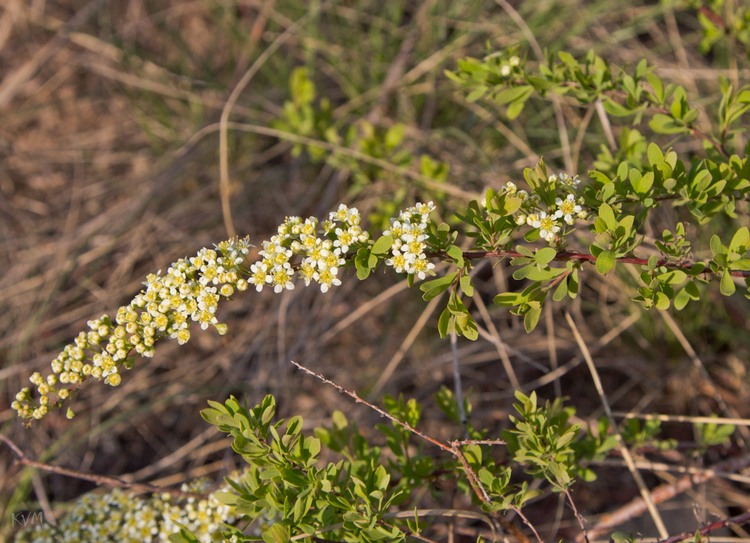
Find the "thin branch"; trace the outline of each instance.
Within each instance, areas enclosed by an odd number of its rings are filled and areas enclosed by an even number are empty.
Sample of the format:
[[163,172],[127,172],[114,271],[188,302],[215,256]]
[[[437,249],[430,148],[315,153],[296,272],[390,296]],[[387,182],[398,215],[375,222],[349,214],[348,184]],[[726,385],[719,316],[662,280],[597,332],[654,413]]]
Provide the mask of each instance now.
[[[566,312],[565,316],[588,367],[597,392],[605,412],[614,431],[614,436],[618,444],[619,449],[640,491],[642,498],[661,537],[667,537],[668,533],[660,514],[655,505],[655,501],[639,472],[636,468],[631,454],[624,442],[623,437],[617,429],[617,425],[613,415],[597,370],[588,348],[579,332],[577,327],[570,313]],[[594,537],[592,532],[591,537]]]
[[583,535],[584,541],[587,543],[589,543],[589,538],[583,517],[578,510],[572,497],[572,495],[569,489],[565,487],[564,492],[568,502],[573,510],[574,514],[576,518]]
[[[299,135],[265,126],[247,123],[233,122],[226,122],[226,129],[229,129],[268,136],[292,143],[297,143],[321,148],[331,152],[347,156],[367,164],[371,164],[410,179],[423,186],[431,189],[438,190],[456,197],[462,200],[472,200],[482,198],[482,193],[464,190],[460,188],[426,176],[405,166],[398,166],[387,160],[373,157],[363,152],[330,143],[326,141]],[[212,133],[224,128],[219,122],[204,127],[190,138],[184,147],[191,145]]]
[[49,41],[37,50],[31,58],[12,72],[5,76],[0,83],[0,108],[5,108],[15,97],[29,80],[53,57],[64,48],[73,33],[90,19],[105,2],[101,0],[91,0],[79,10],[57,32]]
[[[504,250],[497,250],[495,251],[467,251],[463,253],[463,258],[474,260],[490,257],[499,258],[527,258],[528,256],[516,251]],[[593,254],[569,251],[563,251],[556,254],[554,261],[582,261],[592,263],[596,263],[596,258]],[[675,262],[665,258],[661,258],[656,262],[657,268],[662,266],[673,269],[678,269],[689,270],[698,262]],[[633,257],[618,257],[615,261],[625,264],[632,264],[645,266],[649,264],[648,259]],[[730,276],[743,278],[750,277],[750,271],[742,270],[729,270]],[[707,275],[715,275],[719,273],[712,270],[707,266],[700,274]]]
[[[750,465],[750,454],[745,454],[741,456],[730,458],[724,461],[716,463],[707,469],[696,472],[692,470],[686,475],[670,483],[661,485],[655,488],[651,492],[654,502],[658,504],[667,501],[697,485],[705,483],[710,480],[726,473],[737,473]],[[603,517],[599,523],[590,530],[590,537],[595,540],[612,529],[631,519],[636,518],[643,514],[646,509],[643,499],[637,498]]]
[[[553,105],[560,141],[563,159],[567,170],[573,173],[574,162],[572,153],[564,115],[562,109],[562,104],[560,96],[556,94],[551,94],[549,98]],[[533,50],[535,55],[540,63],[545,62],[544,53],[532,30],[514,7],[506,0],[494,0],[511,18],[521,30],[528,41]]]
[[[750,511],[746,512],[736,516],[713,522],[696,531],[702,536],[705,536],[716,530],[735,525],[750,523]],[[677,543],[687,539],[694,538],[696,532],[688,532],[690,531],[669,537],[658,542],[659,543]]]
[[453,330],[450,337],[452,366],[454,381],[455,398],[457,403],[460,422],[466,433],[467,427],[467,415],[465,410],[461,374],[458,356],[457,339],[457,334],[455,330]]
[[297,31],[312,18],[316,16],[322,6],[313,7],[302,17],[284,31],[262,52],[233,89],[222,110],[219,125],[219,142],[220,178],[219,182],[222,212],[227,233],[231,237],[236,235],[232,217],[230,201],[231,191],[229,175],[228,142],[229,116],[240,95],[265,63],[284,43],[294,36]]
[[4,442],[14,453],[17,457],[17,462],[23,465],[59,475],[92,482],[100,486],[115,488],[125,488],[135,492],[159,494],[166,493],[179,498],[194,498],[203,499],[208,495],[203,493],[187,492],[148,484],[131,482],[115,477],[93,474],[51,465],[28,458],[24,452],[7,436],[0,434],[0,441]]
[[349,390],[338,384],[328,379],[324,376],[292,360],[290,363],[305,373],[318,379],[324,383],[333,387],[341,393],[350,397],[357,403],[362,403],[379,414],[412,433],[445,451],[454,454],[454,449],[450,446],[417,430],[407,423],[398,419],[383,409],[371,403],[359,396],[356,392]]
[[[461,464],[474,493],[481,502],[485,504],[491,503],[490,497],[482,485],[476,473],[469,464],[460,447],[464,442],[460,440],[445,443],[421,432],[405,422],[393,416],[383,409],[365,400],[355,392],[347,389],[322,375],[294,361],[289,361],[296,367],[305,373],[316,378],[326,384],[330,385],[341,393],[351,398],[357,403],[362,403],[374,411],[410,432],[454,456]],[[528,537],[520,531],[520,529],[507,519],[494,513],[493,517],[497,519],[505,530],[511,532],[520,543],[530,543]],[[516,513],[534,534],[538,542],[542,543],[542,539],[532,524],[517,507],[511,505],[510,509]],[[498,444],[501,442],[492,440],[490,444]]]

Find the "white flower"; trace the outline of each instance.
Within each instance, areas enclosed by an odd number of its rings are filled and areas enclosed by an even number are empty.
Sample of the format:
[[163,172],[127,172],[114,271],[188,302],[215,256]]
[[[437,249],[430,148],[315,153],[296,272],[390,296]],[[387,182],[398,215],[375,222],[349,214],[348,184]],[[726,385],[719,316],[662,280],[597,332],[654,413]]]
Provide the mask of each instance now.
[[397,249],[392,249],[392,257],[386,260],[385,264],[394,268],[397,273],[403,273],[408,263],[404,255]]
[[558,208],[554,213],[555,218],[560,218],[562,217],[567,224],[572,225],[574,221],[573,216],[578,214],[582,211],[582,207],[577,204],[573,194],[568,194],[565,200],[558,198],[554,201]]
[[271,282],[271,277],[267,274],[268,266],[264,261],[260,261],[251,265],[250,269],[252,274],[248,280],[249,283],[255,285],[258,292],[262,291],[264,285]]
[[555,234],[560,231],[560,226],[557,225],[554,216],[549,215],[545,212],[541,212],[539,216],[539,226],[536,228],[540,228],[540,236],[548,242],[553,242],[555,238]]
[[274,286],[274,292],[279,293],[285,290],[294,290],[293,275],[293,271],[288,263],[284,264],[286,265],[274,267],[271,272],[271,281]]
[[434,275],[432,271],[435,267],[435,263],[429,262],[424,256],[416,260],[412,265],[412,269],[411,273],[414,273],[420,280],[424,280],[428,273]]

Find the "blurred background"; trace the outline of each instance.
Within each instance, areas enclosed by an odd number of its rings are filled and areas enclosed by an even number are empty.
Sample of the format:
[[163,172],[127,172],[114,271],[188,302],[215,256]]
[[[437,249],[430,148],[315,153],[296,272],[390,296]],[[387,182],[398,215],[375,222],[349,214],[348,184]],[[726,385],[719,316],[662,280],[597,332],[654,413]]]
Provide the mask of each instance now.
[[[444,221],[487,187],[522,181],[522,171],[542,158],[556,170],[564,166],[557,122],[548,103],[531,101],[520,119],[507,122],[492,105],[470,102],[443,73],[459,60],[517,44],[526,52],[529,31],[544,49],[582,55],[591,48],[615,65],[631,65],[646,57],[663,78],[683,85],[709,113],[717,98],[719,76],[748,81],[747,57],[731,40],[701,52],[700,10],[689,3],[550,0],[538,2],[363,0],[5,0],[0,8],[0,427],[30,457],[61,467],[173,486],[200,475],[220,480],[236,463],[223,437],[198,417],[208,398],[222,401],[232,393],[252,403],[275,393],[283,415],[302,414],[308,428],[324,423],[339,408],[366,427],[378,417],[291,368],[293,359],[378,402],[384,393],[412,396],[425,403],[424,429],[447,438],[462,435],[437,410],[433,395],[442,386],[453,386],[449,341],[439,339],[435,327],[441,305],[422,302],[419,290],[387,271],[360,283],[349,269],[341,286],[323,295],[314,288],[237,295],[220,310],[230,333],[196,332],[186,347],[164,342],[152,360],[140,360],[116,389],[97,383],[83,387],[72,403],[77,418],[67,421],[62,410],[26,430],[8,406],[33,371],[47,371],[50,361],[90,320],[130,302],[149,273],[235,234],[249,234],[258,247],[288,215],[323,217],[340,203],[357,206],[376,231],[399,209],[419,200],[435,200]],[[464,391],[473,403],[472,423],[498,433],[508,419],[516,387],[549,398],[564,395],[585,422],[602,415],[601,406],[562,311],[572,311],[594,356],[615,411],[748,417],[748,344],[746,299],[721,297],[716,289],[680,314],[642,313],[626,292],[634,277],[625,269],[605,279],[585,273],[580,299],[549,307],[537,331],[527,336],[520,320],[491,305],[492,296],[514,286],[503,262],[478,265],[476,319],[489,334],[476,342],[458,341]],[[12,512],[70,500],[95,487],[88,482],[33,471],[15,464],[8,448],[0,445],[0,539],[10,537]],[[600,468],[598,482],[576,486],[577,503],[589,519],[638,495],[627,470],[613,462]],[[602,129],[585,108],[563,101],[563,112],[581,178],[602,151]],[[723,515],[750,508],[746,485],[717,480],[689,498],[710,512]],[[549,534],[575,533],[574,517],[559,507],[558,496],[547,496],[533,520]],[[683,466],[748,453],[741,439],[700,459],[675,449],[667,459]],[[666,423],[663,435],[687,444],[695,440],[690,425]],[[686,155],[701,151],[700,142],[664,140]],[[675,475],[647,469],[646,480],[655,485]],[[694,528],[700,521],[683,517],[680,531]],[[222,113],[226,122],[226,141],[220,138]],[[309,139],[326,142],[310,149]]]

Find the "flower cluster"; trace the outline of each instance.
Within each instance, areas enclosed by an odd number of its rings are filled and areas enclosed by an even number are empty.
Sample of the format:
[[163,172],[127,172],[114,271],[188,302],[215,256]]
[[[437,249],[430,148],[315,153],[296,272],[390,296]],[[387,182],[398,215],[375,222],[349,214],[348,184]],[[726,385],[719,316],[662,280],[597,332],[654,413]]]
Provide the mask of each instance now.
[[[220,503],[213,492],[204,499],[191,498],[176,500],[168,494],[149,497],[136,496],[118,489],[102,494],[86,494],[62,517],[56,526],[46,523],[41,523],[19,533],[16,537],[16,543],[85,543],[91,542],[156,543],[168,541],[171,535],[179,532],[181,524],[192,531],[200,541],[211,542],[221,533],[225,523],[234,522],[235,516],[231,508]],[[201,492],[207,489],[205,481],[197,481],[183,487],[182,491]],[[219,490],[226,491],[230,488],[225,486]]]
[[585,219],[587,214],[582,207],[583,200],[580,196],[576,196],[576,191],[581,179],[576,176],[570,176],[563,172],[549,176],[546,183],[564,197],[556,197],[553,205],[544,206],[539,197],[534,193],[530,194],[523,190],[519,191],[514,183],[510,182],[506,184],[505,189],[506,193],[519,197],[524,203],[515,216],[515,221],[519,226],[526,225],[539,230],[539,236],[550,244],[554,243],[562,235],[558,235],[565,225],[572,226],[576,219]]
[[390,257],[385,261],[386,265],[393,267],[397,273],[415,274],[419,279],[425,279],[427,274],[432,274],[435,265],[427,260],[425,250],[427,246],[425,242],[428,237],[426,233],[429,222],[429,215],[436,209],[432,201],[427,203],[419,203],[401,212],[397,219],[391,219],[390,229],[385,231],[383,235],[389,235],[394,239],[390,249]]
[[[202,249],[194,257],[181,259],[171,265],[164,275],[160,272],[148,276],[144,288],[128,305],[119,308],[114,319],[106,315],[88,322],[88,330],[81,332],[52,362],[52,373],[44,377],[37,371],[29,379],[36,388],[37,400],[29,387],[22,388],[11,407],[24,419],[40,419],[46,415],[51,405],[60,405],[78,385],[87,379],[101,380],[114,387],[121,383],[121,368],[131,368],[136,356],[153,357],[157,340],[168,338],[183,344],[189,341],[193,323],[205,329],[212,325],[221,335],[227,333],[227,326],[217,320],[217,309],[220,301],[253,285],[260,292],[267,286],[277,293],[294,288],[296,277],[308,285],[314,281],[323,292],[342,283],[338,276],[341,268],[354,253],[369,241],[369,234],[362,229],[360,211],[342,204],[321,223],[315,218],[287,217],[270,240],[263,242],[259,260],[247,266],[246,260],[251,246],[247,238],[228,240],[211,249]],[[429,215],[436,207],[430,202],[409,208],[392,221],[389,233],[394,239],[387,264],[398,272],[413,274],[422,279],[435,268],[425,255]]]
[[510,76],[513,70],[519,67],[521,62],[520,58],[515,55],[509,57],[507,63],[503,63],[500,67],[499,72],[501,76],[506,77]]
[[128,305],[119,308],[114,321],[107,315],[88,322],[88,331],[81,332],[51,363],[52,373],[45,378],[37,371],[29,379],[37,388],[39,399],[35,402],[28,386],[18,393],[11,407],[24,419],[40,419],[48,412],[51,394],[56,394],[59,400],[65,400],[70,395],[70,389],[88,378],[102,380],[113,387],[121,383],[120,368],[133,364],[132,352],[145,357],[153,357],[157,340],[167,337],[184,344],[190,339],[190,323],[198,323],[204,329],[211,325],[221,334],[226,333],[226,325],[217,321],[216,312],[220,298],[229,298],[236,290],[241,291],[248,289],[248,282],[244,279],[242,266],[250,247],[248,238],[228,240],[211,249],[202,249],[196,256],[174,262],[163,276],[160,272],[148,276],[144,288]]
[[[341,204],[337,210],[330,213],[329,218],[320,225],[314,216],[303,220],[299,217],[287,217],[274,236],[268,241],[263,241],[263,248],[260,252],[262,259],[250,265],[251,275],[248,281],[260,291],[266,286],[272,286],[276,293],[294,288],[295,268],[307,287],[312,282],[319,284],[322,292],[328,291],[331,286],[337,286],[341,284],[338,274],[339,268],[345,264],[347,254],[358,244],[366,243],[370,235],[360,227],[361,218],[358,210]],[[295,254],[302,258],[297,264],[292,261]]]

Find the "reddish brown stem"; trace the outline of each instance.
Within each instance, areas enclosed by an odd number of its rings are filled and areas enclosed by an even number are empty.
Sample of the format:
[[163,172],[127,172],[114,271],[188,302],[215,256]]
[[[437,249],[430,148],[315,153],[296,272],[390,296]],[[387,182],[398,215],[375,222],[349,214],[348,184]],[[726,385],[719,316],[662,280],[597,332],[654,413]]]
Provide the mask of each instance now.
[[[473,260],[485,258],[528,258],[528,256],[516,251],[496,250],[498,251],[468,251],[463,253],[463,258]],[[564,251],[557,254],[554,259],[556,261],[567,261],[574,260],[595,263],[597,258],[593,255],[588,253],[572,252]],[[662,258],[657,261],[657,266],[663,266],[674,269],[681,269],[688,270],[697,263],[693,262],[681,262],[683,263],[672,262],[667,259]],[[648,265],[648,259],[633,257],[619,257],[616,262],[627,264],[644,265]],[[750,271],[742,271],[737,270],[729,272],[732,276],[745,278],[750,276]],[[712,275],[716,273],[707,266],[702,273]]]
[[0,441],[3,442],[16,454],[18,463],[44,471],[77,479],[89,481],[101,486],[105,486],[115,488],[126,488],[134,492],[140,492],[160,494],[165,493],[169,494],[175,497],[204,499],[206,495],[201,493],[187,492],[176,489],[172,489],[146,484],[126,481],[120,478],[87,473],[47,464],[34,460],[28,458],[25,454],[11,439],[0,433]]
[[[705,536],[716,530],[730,526],[744,524],[750,522],[750,511],[745,512],[745,513],[713,522],[697,530],[701,536]],[[684,532],[680,534],[672,536],[659,542],[660,543],[677,543],[694,537],[696,532]]]

